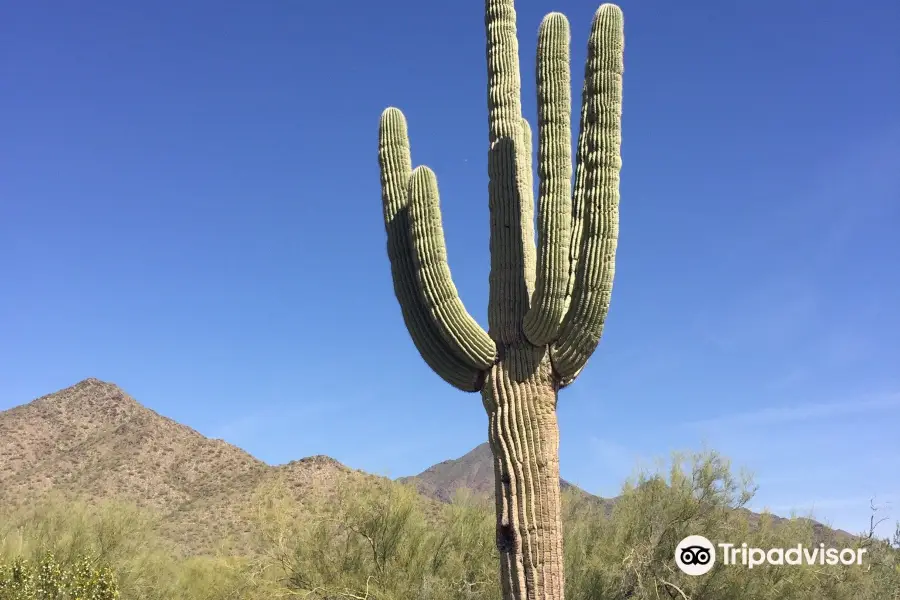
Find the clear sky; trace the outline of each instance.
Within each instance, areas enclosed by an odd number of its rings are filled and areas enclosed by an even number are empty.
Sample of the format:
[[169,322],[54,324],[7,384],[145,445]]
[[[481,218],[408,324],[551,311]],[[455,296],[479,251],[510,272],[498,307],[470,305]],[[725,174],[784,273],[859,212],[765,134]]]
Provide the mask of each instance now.
[[[408,338],[393,294],[381,215],[377,151],[378,115],[391,104],[408,115],[415,164],[429,164],[440,180],[448,249],[455,281],[470,312],[486,325],[488,255],[486,70],[482,2],[376,2],[33,2],[5,3],[0,42],[0,410],[92,377],[117,383],[142,403],[209,436],[221,437],[272,464],[324,453],[354,467],[398,477],[463,454],[487,438],[481,399],[452,390],[427,369]],[[597,494],[614,495],[633,468],[678,451],[712,447],[754,472],[761,488],[753,507],[807,511],[853,532],[867,526],[870,497],[900,520],[900,240],[900,38],[897,0],[799,0],[643,2],[624,0],[626,27],[621,237],[612,308],[603,340],[582,377],[560,397],[562,476]],[[534,53],[538,23],[545,12],[564,11],[572,24],[576,112],[594,1],[534,0],[517,4],[526,116],[535,124]]]

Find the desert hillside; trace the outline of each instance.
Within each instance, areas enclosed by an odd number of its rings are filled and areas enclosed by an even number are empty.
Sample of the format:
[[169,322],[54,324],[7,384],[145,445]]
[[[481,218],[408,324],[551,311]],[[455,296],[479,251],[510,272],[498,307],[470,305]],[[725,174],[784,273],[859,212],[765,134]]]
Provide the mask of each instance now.
[[[315,456],[272,467],[227,442],[207,438],[196,431],[144,407],[116,385],[91,378],[64,389],[0,413],[0,503],[9,507],[31,502],[51,492],[87,499],[118,499],[150,507],[163,516],[166,535],[184,551],[192,553],[209,551],[217,541],[227,537],[239,541],[246,532],[246,514],[256,490],[280,479],[301,499],[331,494],[349,478],[365,478],[374,484],[384,479],[345,466],[326,456]],[[418,475],[400,480],[415,486],[426,502],[448,502],[461,487],[479,495],[493,495],[494,475],[489,445],[483,443],[462,457],[438,463]],[[609,512],[617,500],[597,498],[561,479],[561,486],[600,504]],[[759,516],[748,511],[748,518],[754,523]],[[823,534],[830,532],[824,525],[815,524]]]
[[[415,476],[401,478],[397,481],[414,485],[419,492],[425,496],[443,502],[449,502],[458,490],[465,489],[476,495],[493,496],[495,488],[494,482],[493,459],[489,444],[485,442],[457,459],[446,460],[432,466]],[[560,485],[563,490],[568,490],[602,505],[608,514],[615,500],[601,498],[589,493],[561,478]]]
[[270,466],[238,448],[221,440],[209,439],[194,430],[146,408],[114,384],[88,378],[75,385],[0,413],[0,504],[16,505],[32,501],[51,491],[85,499],[119,499],[150,507],[164,516],[165,527],[171,538],[188,551],[207,551],[215,541],[228,535],[241,537],[243,516],[256,489],[280,477],[301,497],[308,494],[329,493],[341,481],[350,476],[374,477],[348,468],[327,456],[310,457],[279,466]]

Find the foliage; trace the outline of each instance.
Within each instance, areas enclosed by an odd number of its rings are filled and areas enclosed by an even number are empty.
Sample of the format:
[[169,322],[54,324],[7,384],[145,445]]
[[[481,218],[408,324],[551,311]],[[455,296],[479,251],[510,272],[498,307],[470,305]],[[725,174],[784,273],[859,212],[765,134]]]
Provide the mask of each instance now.
[[290,592],[302,593],[311,600],[366,597],[389,600],[498,598],[500,593],[497,575],[493,509],[486,503],[461,494],[436,514],[429,514],[421,496],[409,486],[382,482],[355,481],[343,488],[336,498],[321,499],[302,506],[293,501],[286,489],[277,484],[260,494],[259,509],[255,516],[261,551],[275,578]]
[[0,600],[117,600],[120,596],[115,576],[109,568],[97,565],[94,557],[84,557],[71,565],[62,565],[51,553],[47,553],[40,561],[31,561],[18,557],[10,562],[0,561]]
[[[573,600],[655,600],[659,598],[688,598],[692,600],[772,600],[819,598],[839,600],[900,600],[900,550],[869,535],[846,539],[834,534],[824,537],[809,518],[779,519],[767,513],[757,518],[745,508],[756,491],[749,476],[732,474],[730,463],[713,451],[675,457],[666,471],[639,475],[626,486],[610,513],[594,498],[570,491],[564,495],[566,597]],[[270,489],[262,496],[257,522],[267,534],[260,547],[279,550],[269,558],[280,570],[279,580],[288,589],[316,600],[336,598],[419,599],[494,599],[501,596],[492,567],[495,563],[493,506],[461,495],[435,515],[426,516],[419,496],[413,490],[394,485],[378,487],[361,483],[344,489],[340,497],[303,507],[292,502],[289,494]],[[763,548],[814,547],[820,543],[836,547],[866,548],[867,561],[861,566],[766,566],[753,569],[720,565],[704,577],[690,577],[677,570],[673,559],[678,541],[692,534]]]
[[[19,567],[21,573],[32,573],[36,565],[52,565],[62,573],[77,574],[87,563],[95,569],[109,569],[115,576],[115,584],[123,600],[213,600],[228,598],[253,597],[232,595],[246,587],[247,579],[240,565],[246,562],[242,559],[219,557],[182,557],[174,546],[168,543],[159,533],[160,516],[127,503],[110,501],[93,503],[70,499],[58,494],[54,494],[34,506],[17,510],[6,510],[0,517],[0,563],[6,566],[7,574]],[[24,600],[30,596],[0,596],[0,600]],[[57,600],[57,596],[36,596],[45,600]],[[52,556],[52,563],[46,562],[48,556]]]
[[[0,600],[108,600],[256,600],[282,598],[317,600],[493,600],[500,597],[493,504],[460,493],[451,504],[436,506],[408,487],[377,478],[354,480],[336,494],[299,502],[287,484],[276,482],[259,490],[248,523],[256,543],[248,556],[182,556],[160,536],[157,519],[132,506],[119,503],[85,504],[57,498],[27,510],[7,513],[0,521]],[[668,469],[634,477],[613,507],[571,490],[564,495],[566,594],[570,600],[784,600],[816,598],[835,600],[900,600],[900,529],[893,544],[868,533],[851,539],[824,537],[807,518],[754,517],[744,509],[755,491],[749,478],[732,475],[729,463],[714,452],[676,458]],[[759,548],[826,545],[866,548],[863,566],[763,566],[752,569],[719,565],[702,577],[690,577],[677,570],[673,558],[677,542],[693,533],[713,540],[743,542]]]
[[[687,598],[691,600],[781,600],[817,598],[840,600],[897,600],[900,596],[900,551],[869,536],[843,540],[834,534],[823,538],[816,533],[812,520],[799,518],[780,520],[766,513],[751,527],[751,513],[744,508],[756,491],[748,477],[735,478],[727,460],[714,453],[700,453],[688,457],[676,456],[667,477],[662,473],[640,476],[626,488],[608,519],[583,502],[569,502],[566,511],[566,595],[569,600]],[[673,559],[678,542],[689,535],[702,535],[709,539],[765,548],[814,547],[821,543],[834,547],[867,548],[867,561],[861,566],[760,566],[752,570],[720,564],[703,577],[690,577],[678,571]]]

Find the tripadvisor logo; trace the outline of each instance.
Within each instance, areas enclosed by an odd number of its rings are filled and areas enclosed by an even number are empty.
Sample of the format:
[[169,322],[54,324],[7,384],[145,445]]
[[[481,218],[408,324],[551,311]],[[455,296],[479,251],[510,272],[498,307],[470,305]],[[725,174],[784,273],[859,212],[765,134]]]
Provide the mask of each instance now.
[[739,565],[749,568],[767,564],[772,565],[861,565],[865,548],[854,549],[850,548],[836,549],[821,544],[817,547],[808,548],[800,544],[790,548],[774,548],[766,550],[759,548],[750,547],[745,543],[738,545],[730,543],[720,543],[715,545],[703,536],[691,535],[681,541],[675,549],[675,561],[680,570],[688,575],[697,576],[705,574],[713,568],[717,556],[716,547],[720,549],[723,564],[730,566]]
[[675,555],[676,563],[680,570],[689,575],[696,576],[705,574],[713,568],[716,558],[715,546],[705,537],[697,535],[692,535],[683,539],[676,548]]

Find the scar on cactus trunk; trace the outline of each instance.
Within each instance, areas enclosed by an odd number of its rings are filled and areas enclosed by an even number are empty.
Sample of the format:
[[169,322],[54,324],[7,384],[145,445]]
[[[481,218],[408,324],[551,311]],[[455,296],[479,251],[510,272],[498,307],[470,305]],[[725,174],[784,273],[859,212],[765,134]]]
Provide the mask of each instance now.
[[595,14],[589,40],[572,190],[570,44],[569,23],[563,15],[551,12],[540,24],[537,47],[538,227],[535,246],[532,132],[521,110],[521,84],[513,0],[486,0],[489,131],[488,155],[491,262],[487,333],[468,313],[451,278],[441,220],[436,175],[426,166],[412,167],[405,117],[394,107],[383,111],[379,131],[379,156],[384,214],[394,287],[407,329],[422,358],[442,379],[463,392],[481,392],[488,419],[488,435],[494,459],[500,576],[506,600],[562,599],[564,587],[556,406],[558,391],[575,380],[598,345],[609,306],[618,234],[621,110],[623,61],[623,16],[617,5],[602,4]]

